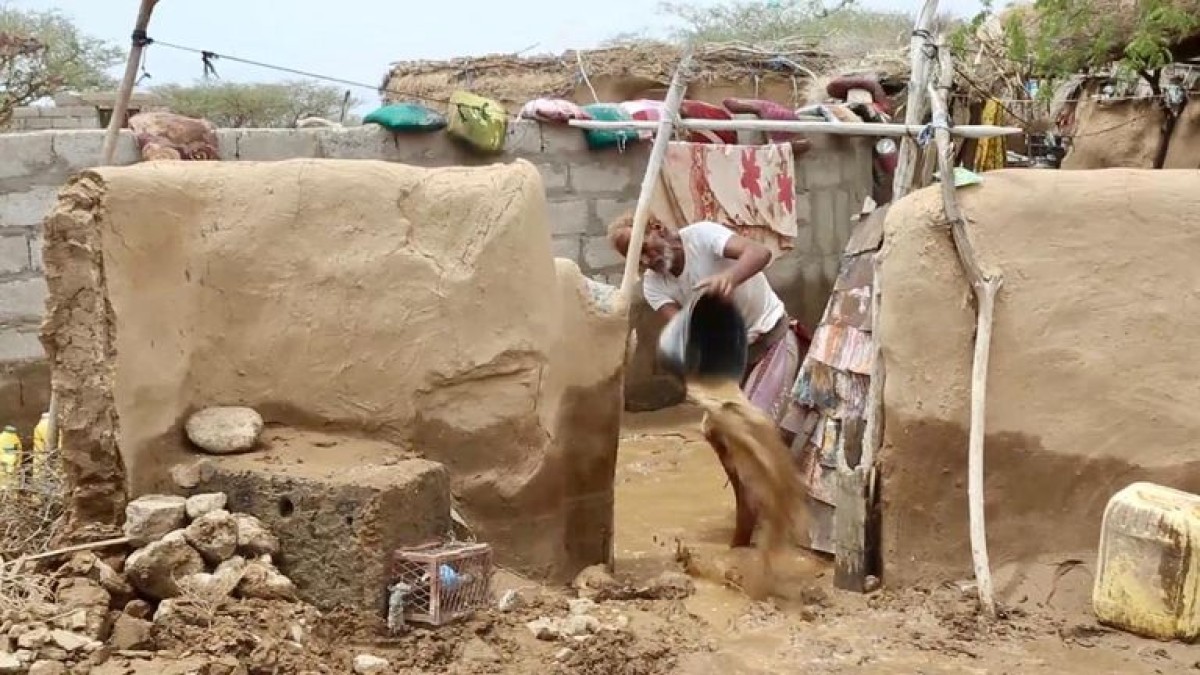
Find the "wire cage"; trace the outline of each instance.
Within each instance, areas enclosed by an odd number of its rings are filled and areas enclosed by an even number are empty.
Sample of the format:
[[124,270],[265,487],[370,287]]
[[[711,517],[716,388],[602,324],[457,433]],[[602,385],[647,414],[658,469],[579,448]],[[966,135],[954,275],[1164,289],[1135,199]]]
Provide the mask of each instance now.
[[397,550],[394,555],[394,571],[395,585],[403,589],[403,616],[405,620],[439,626],[466,616],[488,604],[493,556],[490,545],[481,543],[451,542],[443,543],[438,542],[414,548]]

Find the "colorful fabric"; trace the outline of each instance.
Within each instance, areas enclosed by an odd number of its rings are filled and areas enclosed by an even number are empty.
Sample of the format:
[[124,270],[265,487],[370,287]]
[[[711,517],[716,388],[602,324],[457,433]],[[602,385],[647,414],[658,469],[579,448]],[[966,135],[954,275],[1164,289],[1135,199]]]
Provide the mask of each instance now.
[[[662,118],[665,110],[665,102],[648,99],[640,99],[636,100],[623,102],[617,105],[633,120],[648,121],[657,121]],[[650,140],[654,135],[653,130],[638,130],[639,137],[644,140]]]
[[572,119],[583,120],[589,120],[593,118],[583,108],[574,102],[562,99],[538,98],[527,102],[522,108],[519,117],[526,119],[531,119],[543,122],[556,123],[565,123]]
[[430,132],[440,130],[446,127],[448,123],[446,117],[440,113],[423,105],[412,103],[396,103],[383,106],[374,110],[363,118],[363,123],[372,123],[394,132]]
[[[597,150],[615,147],[622,150],[626,145],[637,141],[640,137],[636,130],[629,129],[623,130],[609,130],[589,129],[584,131],[585,140],[590,150]],[[619,105],[598,103],[584,106],[583,110],[595,120],[600,121],[623,121],[631,119],[630,115],[623,110]]]
[[[700,101],[690,100],[684,100],[680,106],[680,117],[684,119],[699,119],[732,120],[732,114],[727,110],[718,106]],[[712,143],[733,145],[737,143],[737,135],[736,131],[691,130],[685,137],[687,141],[694,143]]]
[[215,126],[207,120],[187,117],[173,113],[163,112],[147,112],[134,115],[129,120],[129,126],[134,135],[144,161],[170,160],[219,161],[218,141]]
[[710,221],[722,224],[743,236],[765,245],[776,257],[793,248],[798,229],[798,219],[795,206],[795,169],[791,145],[775,144],[759,146],[672,142],[667,150],[657,189],[652,199],[651,212],[660,222],[678,229],[695,222]]
[[763,411],[778,425],[783,421],[791,406],[792,398],[790,390],[803,356],[800,342],[795,332],[789,329],[751,370],[742,387],[743,392],[753,405]]
[[[974,160],[974,170],[981,173],[987,171],[1001,169],[1006,166],[1006,157],[1005,138],[1002,136],[979,139]],[[985,104],[981,116],[980,124],[987,125],[997,125],[1001,123],[1002,110],[1000,102],[993,98],[989,98]]]
[[[734,113],[753,114],[762,120],[793,121],[797,119],[795,110],[772,101],[754,99],[726,98],[723,102],[724,107]],[[800,134],[789,132],[771,132],[766,134],[769,141],[777,143],[802,143],[803,147],[808,148],[808,143]]]

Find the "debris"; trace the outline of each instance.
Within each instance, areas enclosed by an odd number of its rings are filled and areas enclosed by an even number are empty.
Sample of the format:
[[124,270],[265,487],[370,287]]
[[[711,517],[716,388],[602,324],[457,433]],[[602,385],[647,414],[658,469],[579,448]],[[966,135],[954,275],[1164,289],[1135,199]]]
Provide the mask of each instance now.
[[189,440],[205,452],[221,455],[244,452],[253,449],[257,442],[264,425],[261,415],[252,409],[244,407],[211,407],[200,411],[192,415],[185,424],[185,430]]
[[[62,663],[57,661],[42,660],[36,662],[31,665],[28,671],[28,675],[65,675],[67,672],[66,668]],[[0,653],[0,657],[4,656]]]
[[276,555],[279,550],[279,539],[257,518],[247,514],[234,514],[237,528],[237,549],[239,553],[252,557],[264,555]]
[[222,509],[216,509],[197,518],[184,530],[184,535],[189,544],[198,551],[202,558],[209,564],[218,564],[230,558],[238,547],[238,523],[230,513]]
[[243,576],[236,589],[239,596],[245,598],[254,598],[268,600],[294,600],[296,596],[296,587],[290,579],[279,572],[271,565],[260,560],[256,560],[247,563]]
[[571,586],[579,592],[581,597],[594,597],[601,592],[613,592],[623,586],[614,578],[604,565],[593,565],[582,570],[576,577]]
[[559,621],[548,617],[540,617],[536,619],[525,624],[536,639],[550,641],[556,640],[559,636]]
[[25,664],[13,654],[5,652],[0,652],[0,674],[7,675],[21,673],[25,671]]
[[175,530],[159,540],[150,543],[130,555],[126,563],[126,576],[135,588],[153,599],[164,599],[179,596],[180,590],[176,580],[186,576],[204,571],[204,563],[199,553],[187,543],[182,530]]
[[639,594],[649,599],[682,599],[691,596],[695,591],[695,584],[691,577],[681,572],[667,570],[652,580],[643,594]]
[[184,490],[190,490],[199,486],[201,482],[210,478],[215,468],[207,458],[186,463],[175,464],[169,471],[172,480],[176,486]]
[[519,593],[514,589],[508,589],[501,597],[497,604],[498,610],[503,613],[507,613],[512,611],[521,605],[522,599]]
[[567,659],[574,653],[572,649],[568,647],[564,647],[558,651],[555,655],[555,659],[558,661],[563,661]]
[[93,649],[99,647],[99,643],[85,636],[75,633],[59,629],[50,632],[50,637],[54,644],[68,652],[74,652],[83,650],[90,647]]
[[227,504],[227,496],[223,493],[205,493],[191,496],[186,499],[185,509],[187,517],[194,520],[214,511],[225,509]]
[[596,603],[589,599],[585,598],[576,598],[568,601],[569,613],[573,615],[583,615],[588,613],[596,607]]
[[592,616],[583,614],[569,616],[560,623],[558,631],[560,636],[567,637],[578,637],[590,635],[600,630],[600,624],[599,620]]
[[411,586],[402,582],[397,582],[389,586],[389,595],[387,625],[389,630],[394,633],[402,630],[405,626],[404,609],[405,611],[405,598],[411,591]]
[[184,526],[186,521],[186,501],[183,497],[168,495],[146,495],[129,502],[126,507],[126,521],[124,525],[124,532],[134,546],[142,546]]
[[473,637],[467,641],[463,648],[461,656],[461,660],[468,662],[483,663],[497,663],[501,661],[501,657],[498,651],[478,637]]
[[149,649],[153,647],[152,635],[153,623],[126,613],[122,613],[117,618],[113,626],[110,643],[113,648],[119,650],[128,650]]
[[389,662],[385,659],[368,654],[360,654],[354,658],[353,665],[353,672],[359,675],[371,675],[377,673],[382,673],[390,667]]

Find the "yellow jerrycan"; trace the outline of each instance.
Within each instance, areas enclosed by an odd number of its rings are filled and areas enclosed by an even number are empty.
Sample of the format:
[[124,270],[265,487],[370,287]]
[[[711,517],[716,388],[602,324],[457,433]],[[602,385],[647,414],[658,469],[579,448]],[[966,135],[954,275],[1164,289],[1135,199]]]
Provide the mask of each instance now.
[[0,433],[0,486],[15,485],[19,475],[22,451],[22,443],[15,427],[7,424]]

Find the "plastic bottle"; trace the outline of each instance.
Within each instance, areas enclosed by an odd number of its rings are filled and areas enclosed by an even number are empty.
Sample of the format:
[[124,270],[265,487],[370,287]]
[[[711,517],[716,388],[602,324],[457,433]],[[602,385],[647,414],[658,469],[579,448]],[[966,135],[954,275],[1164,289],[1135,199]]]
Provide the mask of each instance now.
[[7,425],[0,434],[0,486],[14,485],[18,482],[23,450],[22,443],[15,427]]

